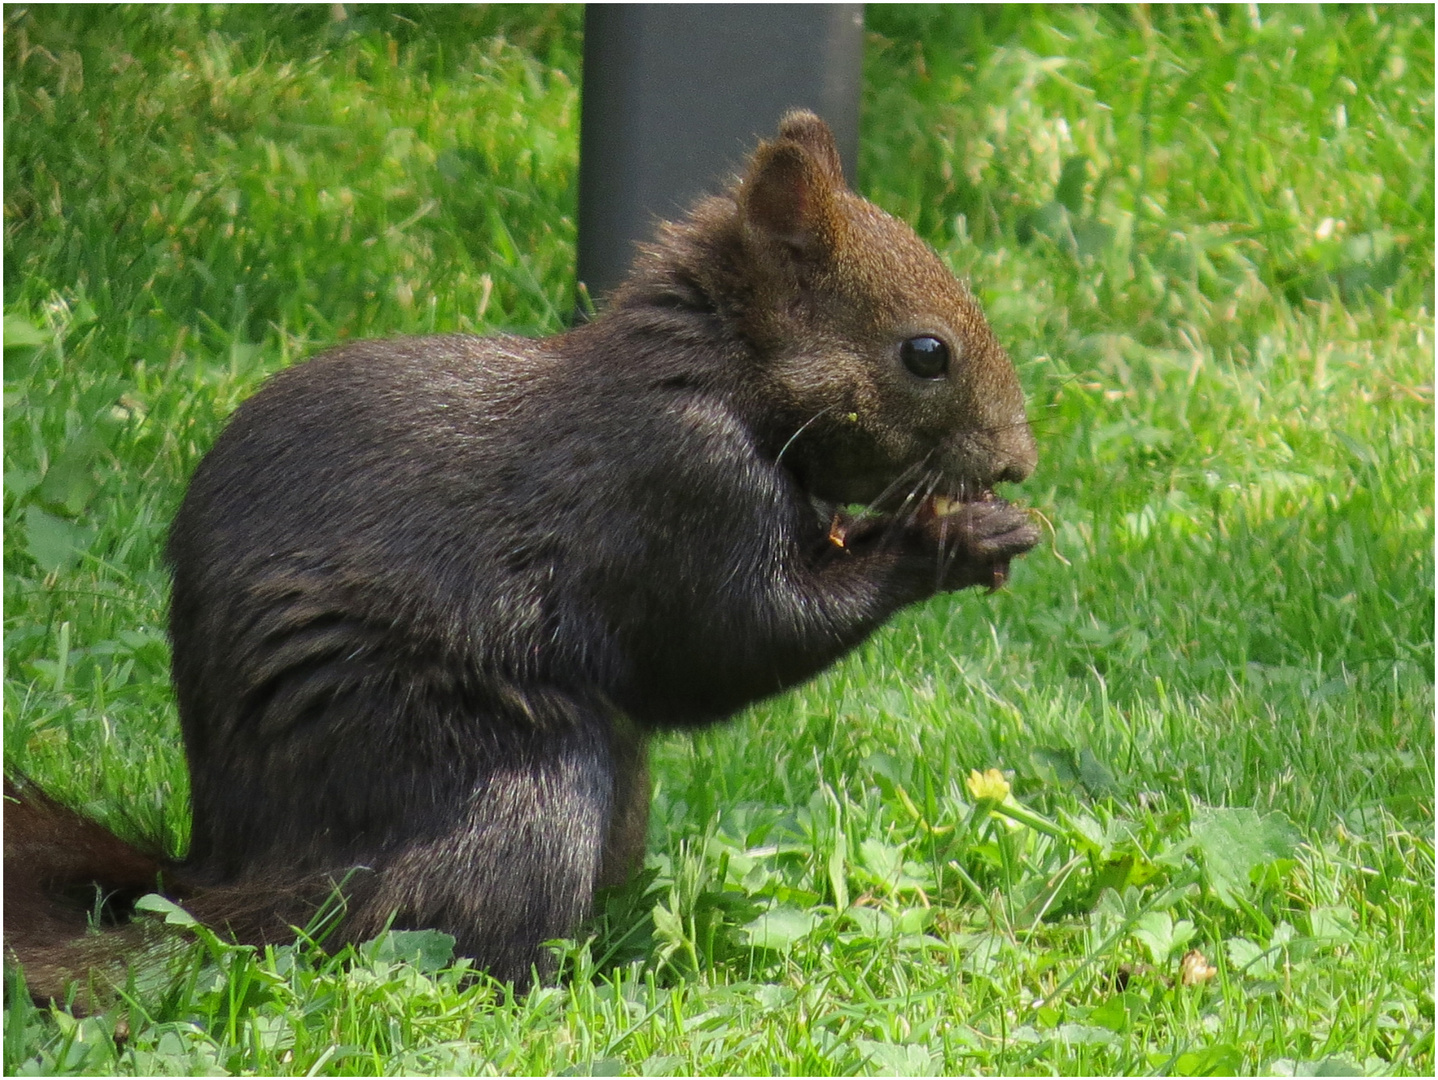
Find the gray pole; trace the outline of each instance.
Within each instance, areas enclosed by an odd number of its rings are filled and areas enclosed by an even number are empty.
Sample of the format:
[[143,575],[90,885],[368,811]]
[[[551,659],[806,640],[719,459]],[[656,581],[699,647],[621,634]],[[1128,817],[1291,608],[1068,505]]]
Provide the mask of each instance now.
[[858,141],[863,42],[863,4],[590,4],[586,11],[580,157],[578,276],[596,302],[620,282],[633,256],[635,242],[651,236],[655,220],[679,216],[698,195],[722,191],[760,137],[771,136],[784,112],[797,106],[812,109],[828,122],[836,136],[847,175],[853,180]]

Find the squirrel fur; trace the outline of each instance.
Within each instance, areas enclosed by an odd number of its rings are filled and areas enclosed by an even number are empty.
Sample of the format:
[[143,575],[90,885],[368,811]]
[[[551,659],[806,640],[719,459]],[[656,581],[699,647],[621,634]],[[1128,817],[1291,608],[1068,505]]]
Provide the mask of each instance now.
[[[1029,515],[992,492],[1031,473],[1037,458],[1016,373],[969,291],[909,229],[846,188],[831,132],[813,113],[791,112],[727,194],[701,201],[684,221],[662,226],[600,318],[550,339],[448,335],[349,343],[278,374],[238,409],[195,473],[171,531],[173,673],[192,788],[192,848],[179,862],[130,846],[24,783],[6,785],[5,884],[7,955],[23,964],[35,994],[58,994],[94,940],[124,932],[127,903],[158,888],[243,941],[285,940],[342,881],[346,906],[331,943],[365,940],[387,926],[441,929],[494,976],[523,983],[546,965],[541,943],[574,931],[598,886],[621,882],[642,860],[650,791],[644,746],[650,732],[710,724],[811,677],[861,642],[897,610],[944,590],[1003,583],[1009,562],[1039,540]],[[86,935],[98,888],[106,898],[108,930]]]

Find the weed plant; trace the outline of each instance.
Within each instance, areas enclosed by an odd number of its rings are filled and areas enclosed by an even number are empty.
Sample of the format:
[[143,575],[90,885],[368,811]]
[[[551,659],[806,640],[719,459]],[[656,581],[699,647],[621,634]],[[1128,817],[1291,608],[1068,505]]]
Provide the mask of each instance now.
[[[862,190],[919,229],[974,286],[1027,384],[1043,459],[1025,494],[1053,523],[1052,543],[1023,560],[1006,591],[942,597],[910,610],[831,673],[716,730],[658,743],[649,867],[561,951],[563,978],[522,996],[466,969],[438,933],[396,933],[333,957],[306,943],[260,951],[230,945],[156,899],[149,904],[187,946],[161,971],[137,965],[109,1008],[87,1018],[29,1004],[20,971],[7,972],[6,1073],[751,1073],[1433,1073],[1433,214],[1433,10],[1427,9],[869,7]],[[343,338],[437,330],[555,332],[571,307],[582,14],[577,8],[356,6],[339,22],[328,7],[9,7],[5,8],[5,758],[116,830],[185,850],[187,784],[167,670],[162,536],[188,475],[233,408],[269,373]]]

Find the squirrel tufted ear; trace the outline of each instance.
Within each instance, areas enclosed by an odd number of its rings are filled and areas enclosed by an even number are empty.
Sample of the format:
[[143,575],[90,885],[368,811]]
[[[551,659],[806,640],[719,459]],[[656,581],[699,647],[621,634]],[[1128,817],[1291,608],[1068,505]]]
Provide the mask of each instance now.
[[740,200],[745,222],[752,231],[778,241],[797,255],[812,258],[832,249],[837,238],[839,218],[834,198],[834,183],[826,167],[806,145],[795,140],[782,138],[762,145],[753,157],[741,191]]
[[778,134],[779,139],[796,142],[805,148],[822,167],[830,180],[837,187],[847,187],[843,173],[841,159],[831,130],[821,118],[811,111],[796,109],[785,114],[780,123]]

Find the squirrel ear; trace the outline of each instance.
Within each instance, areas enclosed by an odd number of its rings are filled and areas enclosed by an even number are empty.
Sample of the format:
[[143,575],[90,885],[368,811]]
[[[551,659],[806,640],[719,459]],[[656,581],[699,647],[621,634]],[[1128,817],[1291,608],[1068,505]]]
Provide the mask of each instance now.
[[838,215],[834,202],[834,185],[827,169],[804,144],[787,138],[761,145],[752,160],[740,194],[740,203],[746,224],[754,232],[777,241],[800,257],[813,257],[833,248],[836,239]]
[[841,159],[831,130],[821,118],[811,111],[796,109],[785,114],[780,123],[778,134],[780,139],[796,142],[808,150],[836,187],[846,188]]

